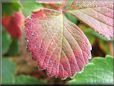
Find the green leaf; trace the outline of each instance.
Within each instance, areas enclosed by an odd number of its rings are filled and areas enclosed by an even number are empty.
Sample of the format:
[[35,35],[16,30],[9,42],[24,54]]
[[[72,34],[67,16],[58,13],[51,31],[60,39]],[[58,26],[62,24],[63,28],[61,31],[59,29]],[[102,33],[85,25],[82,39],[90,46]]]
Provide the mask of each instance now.
[[15,74],[16,64],[12,62],[7,58],[5,58],[3,57],[2,61],[2,65],[0,63],[0,68],[2,66],[2,71],[0,71],[0,74],[3,74],[1,75],[0,76],[0,80],[1,82],[0,83],[5,84],[46,84],[46,81],[45,80],[41,81],[43,80],[39,80],[33,77],[25,75],[21,75],[17,76]]
[[6,29],[2,29],[2,54],[4,55],[8,50],[12,41],[10,35],[4,30]]
[[23,1],[21,2],[23,6],[22,12],[23,10],[24,15],[27,16],[31,15],[32,11],[36,9],[42,8],[43,7],[42,4],[38,3],[37,4],[34,0],[33,2],[31,1]]
[[41,81],[43,80],[39,80],[33,77],[25,75],[21,75],[16,77],[15,84],[45,84],[46,83],[45,80]]
[[18,39],[15,39],[15,37],[12,41],[12,42],[8,51],[6,54],[6,55],[10,56],[14,56],[19,54],[19,48]]
[[2,58],[2,79],[0,75],[0,80],[2,80],[2,84],[13,84],[14,83],[14,79],[15,69],[15,65],[16,67],[15,63],[11,62],[10,60],[6,58]]
[[75,24],[79,23],[78,22],[78,21],[75,17],[74,15],[73,17],[73,15],[69,13],[65,13],[65,15],[69,20]]
[[8,15],[12,15],[15,11],[19,11],[20,7],[21,9],[21,4],[19,2],[15,1],[16,2],[12,2],[2,3],[2,14]]
[[92,60],[84,69],[84,70],[77,74],[74,79],[69,81],[68,84],[114,84],[113,79],[113,73],[114,75],[113,70],[113,64],[114,58],[112,58],[112,57],[108,55],[107,57],[106,55],[106,58],[97,57]]

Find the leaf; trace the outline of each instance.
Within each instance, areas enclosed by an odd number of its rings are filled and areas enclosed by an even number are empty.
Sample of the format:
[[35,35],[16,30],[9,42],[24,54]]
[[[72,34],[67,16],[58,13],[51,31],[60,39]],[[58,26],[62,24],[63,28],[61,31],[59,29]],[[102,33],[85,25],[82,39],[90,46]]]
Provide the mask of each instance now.
[[79,23],[77,22],[79,21],[75,18],[76,17],[68,13],[64,13],[64,14],[67,18],[68,19],[75,24]]
[[70,12],[82,21],[91,27],[93,27],[90,29],[92,29],[100,34],[104,36],[109,40],[111,40],[113,37],[113,27],[114,27],[113,23],[114,19],[113,12],[114,11],[113,8],[113,2],[112,0],[108,1],[108,0],[102,2],[102,0],[97,1],[99,0],[90,1],[92,0],[87,1],[89,0],[78,0],[75,5],[79,8],[78,9],[74,11],[72,11]]
[[38,84],[36,85],[41,84],[43,84],[41,85],[46,84],[45,80],[39,80],[33,77],[25,75],[19,75],[21,76],[17,76],[15,80],[15,84]]
[[12,42],[8,51],[6,54],[8,56],[14,56],[19,54],[19,44],[17,39],[12,39]]
[[90,29],[89,28],[89,27],[82,23],[79,23],[78,25],[79,29],[80,27],[81,29],[87,37],[89,40],[92,45],[93,43],[95,38],[93,34],[94,32]]
[[8,50],[12,41],[10,36],[4,29],[3,27],[2,32],[2,54],[3,56],[6,52],[7,53]]
[[2,74],[2,76],[0,76],[0,80],[2,80],[2,84],[13,84],[14,82],[15,66],[16,66],[16,65],[8,59],[6,58],[2,58],[2,66],[1,64],[2,68],[2,72],[1,70]]
[[20,3],[15,0],[16,1],[6,2],[8,3],[3,2],[2,5],[2,14],[5,15],[10,16],[14,13],[20,10],[21,6]]
[[107,55],[106,58],[98,57],[97,57],[93,59],[92,60],[84,69],[84,70],[81,71],[81,72],[76,75],[74,79],[69,81],[68,84],[114,84],[113,79],[113,73],[114,75],[113,71],[113,67],[114,65],[113,64],[114,58],[110,57],[112,56]]
[[[21,3],[23,7],[22,12],[23,10],[24,15],[27,16],[31,15],[33,10],[36,9],[43,8],[43,6],[39,3],[34,2],[36,1],[21,1]],[[31,6],[31,4],[32,4],[32,5]]]
[[82,31],[74,24],[65,18],[65,17],[61,12],[49,9],[40,9],[40,10],[33,12],[32,16],[26,20],[25,30],[26,34],[27,42],[29,51],[32,53],[33,58],[38,64],[39,68],[44,69],[48,72],[47,73],[50,77],[53,76],[61,78],[65,78],[70,77],[77,73],[78,72],[88,63],[88,59],[91,58],[91,54],[90,49],[91,51],[91,46],[88,40]]
[[10,34],[13,38],[20,38],[21,34],[21,27],[23,26],[24,22],[24,16],[21,11],[20,11],[13,13],[11,16],[7,15],[3,15],[2,19],[2,23],[5,28]]
[[0,63],[0,67],[2,67],[2,71],[0,71],[0,80],[3,85],[12,84],[46,84],[46,81],[44,80],[39,80],[31,76],[23,75],[16,76],[15,74],[16,64],[8,59],[4,57],[2,59],[2,66]]

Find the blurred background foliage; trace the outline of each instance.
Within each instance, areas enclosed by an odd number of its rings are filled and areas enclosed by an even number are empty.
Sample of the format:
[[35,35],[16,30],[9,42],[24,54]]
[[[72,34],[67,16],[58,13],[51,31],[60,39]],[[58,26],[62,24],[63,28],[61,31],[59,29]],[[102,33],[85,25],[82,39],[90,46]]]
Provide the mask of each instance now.
[[[63,80],[52,78],[47,77],[45,71],[39,71],[37,66],[30,54],[27,50],[26,47],[26,43],[24,31],[24,20],[23,22],[18,22],[18,20],[21,21],[20,19],[17,19],[16,22],[17,27],[14,27],[12,23],[11,25],[12,21],[17,17],[13,17],[16,12],[20,12],[23,14],[18,14],[24,16],[22,20],[23,20],[28,16],[31,15],[32,11],[38,9],[42,8],[47,7],[47,5],[39,3],[36,3],[35,0],[19,0],[21,1],[15,0],[11,0],[7,2],[3,1],[2,2],[2,18],[6,17],[5,18],[5,24],[2,25],[2,57],[0,67],[1,72],[0,79],[0,83],[5,84],[49,84],[57,84],[55,83],[62,84],[67,84],[67,82],[71,84],[75,84],[84,83],[88,84],[90,83],[99,83],[100,80],[98,79],[101,79],[101,83],[104,80],[105,82],[103,83],[112,83],[113,78],[112,77],[113,72],[112,68],[114,68],[110,65],[113,65],[112,62],[114,59],[112,59],[113,52],[113,48],[114,42],[110,41],[108,41],[103,37],[90,29],[91,28],[87,26],[82,22],[77,19],[72,15],[68,13],[65,13],[65,16],[72,22],[80,27],[88,38],[92,46],[92,55],[93,59],[85,68],[81,73],[77,74],[77,75],[72,81],[70,78],[66,80]],[[14,32],[20,33],[18,32],[19,28],[21,32],[21,35],[18,39],[18,36],[12,36],[11,32],[12,33],[15,34]],[[100,72],[98,72],[99,77],[92,76],[96,70],[103,70]],[[107,81],[103,79],[103,75],[101,77],[101,72],[105,72],[103,74],[106,75],[107,79]],[[70,0],[72,1],[67,3],[68,7],[73,0]],[[109,58],[105,58],[106,55],[112,55],[107,57]],[[11,27],[13,29],[7,29],[7,27]],[[21,27],[17,28],[18,27],[18,23]],[[106,67],[105,63],[105,60],[107,65]],[[96,80],[93,82],[92,79]],[[21,25],[20,23],[21,23],[23,24]],[[97,59],[95,58],[98,57]],[[92,69],[95,68],[94,70]],[[91,78],[91,82],[90,80]]]

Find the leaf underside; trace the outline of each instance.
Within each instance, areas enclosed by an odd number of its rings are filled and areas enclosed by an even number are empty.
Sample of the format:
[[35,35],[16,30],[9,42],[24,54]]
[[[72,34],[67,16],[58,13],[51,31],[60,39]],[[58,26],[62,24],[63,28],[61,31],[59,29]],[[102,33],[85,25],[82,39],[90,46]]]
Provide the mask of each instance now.
[[44,9],[40,9],[40,10],[33,12],[31,18],[26,19],[25,31],[26,33],[27,42],[29,51],[32,53],[33,59],[35,59],[38,64],[39,68],[43,70],[46,70],[48,75],[51,77],[54,76],[54,77],[58,77],[64,79],[68,77],[70,77],[74,75],[82,69],[88,62],[88,60],[91,56],[91,51],[90,53],[91,47],[91,46],[88,40],[82,31],[74,24],[67,20],[63,14],[59,12],[54,10]]
[[96,0],[92,1],[94,0],[77,0],[75,4],[76,5],[78,10],[72,11],[70,12],[82,21],[91,27],[91,29],[95,30],[97,32],[105,37],[109,40],[111,40],[113,37],[114,32],[113,34],[114,27],[113,22],[114,21],[114,17],[113,13],[114,11],[113,4],[113,0],[107,0],[105,1],[99,0],[100,1]]

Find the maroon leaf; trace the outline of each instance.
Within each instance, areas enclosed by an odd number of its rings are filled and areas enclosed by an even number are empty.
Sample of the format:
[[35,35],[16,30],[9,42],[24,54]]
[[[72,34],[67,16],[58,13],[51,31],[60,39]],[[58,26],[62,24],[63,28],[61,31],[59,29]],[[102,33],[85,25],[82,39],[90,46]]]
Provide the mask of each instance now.
[[114,26],[113,23],[114,19],[113,12],[114,12],[113,5],[113,1],[111,0],[105,0],[107,1],[98,0],[100,1],[96,0],[93,1],[89,0],[77,0],[75,3],[75,4],[78,8],[78,10],[72,11],[73,14],[82,21],[91,27],[92,27],[92,29],[106,37],[106,38],[110,40],[112,37],[113,39],[113,32],[114,28],[113,30]]
[[11,15],[3,15],[2,19],[2,23],[5,28],[10,34],[12,37],[16,38],[20,38],[21,34],[21,27],[23,26],[24,22],[24,14],[23,16],[22,12],[19,11],[19,12],[12,13],[14,14],[10,16]]
[[61,12],[53,10],[46,9],[43,9],[33,12],[32,16],[26,20],[26,23],[25,28],[28,46],[29,51],[32,53],[33,59],[35,59],[37,62],[40,69],[46,70],[49,76],[53,76],[61,78],[66,78],[72,76],[78,72],[88,63],[88,59],[91,58],[91,54],[90,49],[91,51],[91,46],[88,40],[82,31],[74,24],[67,20]]

